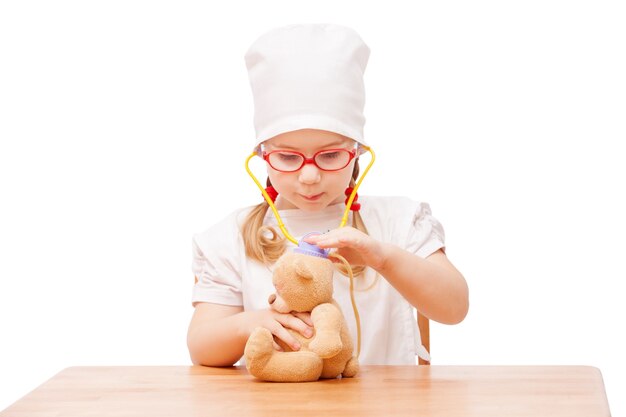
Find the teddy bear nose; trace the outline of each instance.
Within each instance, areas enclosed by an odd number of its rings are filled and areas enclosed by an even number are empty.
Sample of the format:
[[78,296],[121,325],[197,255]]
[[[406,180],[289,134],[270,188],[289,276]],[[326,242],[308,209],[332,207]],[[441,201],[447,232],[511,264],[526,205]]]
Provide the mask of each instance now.
[[268,298],[268,302],[271,306],[274,303],[277,297],[276,294],[271,294]]

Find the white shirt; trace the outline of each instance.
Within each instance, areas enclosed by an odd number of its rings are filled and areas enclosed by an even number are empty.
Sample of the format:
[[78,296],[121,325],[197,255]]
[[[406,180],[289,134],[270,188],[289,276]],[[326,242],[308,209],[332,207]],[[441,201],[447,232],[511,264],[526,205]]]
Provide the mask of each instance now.
[[[251,207],[234,212],[204,232],[193,236],[193,256],[192,269],[198,280],[193,289],[192,303],[205,302],[225,305],[242,306],[246,311],[268,308],[268,296],[274,292],[272,281],[272,267],[246,258],[240,227]],[[428,353],[422,346],[413,307],[380,275],[368,267],[364,275],[355,279],[355,297],[361,321],[361,349],[359,360],[360,364],[394,365],[415,364],[416,355],[429,360]],[[412,253],[424,258],[444,247],[444,232],[442,226],[432,215],[428,204],[413,201],[403,197],[375,197],[359,196],[360,212],[369,235],[378,240],[394,244]],[[335,204],[317,212],[308,212],[297,209],[283,210],[279,213],[289,233],[297,239],[310,232],[324,232],[338,227],[345,208],[344,204]],[[334,280],[334,297],[341,306],[356,346],[356,325],[349,293],[349,279],[335,271]],[[263,223],[274,227],[280,233],[272,211],[268,210]],[[289,249],[295,245],[287,241]]]

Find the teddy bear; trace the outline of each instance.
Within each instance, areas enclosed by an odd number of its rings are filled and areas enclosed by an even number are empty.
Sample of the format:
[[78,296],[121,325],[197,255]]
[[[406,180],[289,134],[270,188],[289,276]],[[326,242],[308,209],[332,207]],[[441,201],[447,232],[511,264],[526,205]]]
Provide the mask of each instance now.
[[352,377],[356,375],[359,367],[357,358],[353,352],[353,342],[350,336],[345,319],[337,303],[333,298],[333,274],[334,268],[327,252],[301,241],[298,247],[294,251],[283,254],[276,262],[273,277],[273,282],[276,292],[270,296],[268,301],[273,309],[281,313],[300,312],[310,312],[314,327],[314,335],[308,339],[296,332],[288,329],[301,345],[300,351],[294,351],[280,340],[276,341],[284,351],[276,351],[273,346],[274,338],[270,331],[259,326],[251,333],[244,350],[244,357],[248,371],[255,377],[264,381],[281,382],[304,382],[315,381],[321,378]]

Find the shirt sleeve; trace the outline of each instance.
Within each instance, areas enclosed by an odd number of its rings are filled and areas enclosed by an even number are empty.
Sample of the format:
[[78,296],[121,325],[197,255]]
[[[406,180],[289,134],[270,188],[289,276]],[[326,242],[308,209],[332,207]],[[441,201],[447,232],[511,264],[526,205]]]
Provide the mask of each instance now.
[[416,204],[412,212],[412,217],[409,224],[407,237],[405,246],[406,250],[420,257],[425,258],[440,249],[445,249],[445,236],[443,227],[439,221],[432,216],[431,210],[429,204],[421,202]]
[[192,270],[196,278],[196,282],[193,288],[192,301],[193,305],[199,302],[204,302],[236,306],[243,305],[241,288],[242,284],[239,262],[241,249],[240,244],[240,235],[235,216],[231,216],[202,233],[194,235],[192,241]]

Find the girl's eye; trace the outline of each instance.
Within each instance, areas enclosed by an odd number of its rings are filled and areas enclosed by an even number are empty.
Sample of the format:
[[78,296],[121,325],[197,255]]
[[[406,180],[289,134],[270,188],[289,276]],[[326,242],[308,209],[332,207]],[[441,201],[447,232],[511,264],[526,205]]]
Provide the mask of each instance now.
[[277,154],[279,158],[282,162],[293,162],[297,161],[302,158],[300,156],[296,154],[284,153],[277,153]]
[[318,155],[318,158],[320,158],[324,161],[329,161],[334,160],[340,157],[340,152],[338,151],[331,151],[333,152],[328,152],[322,153]]

